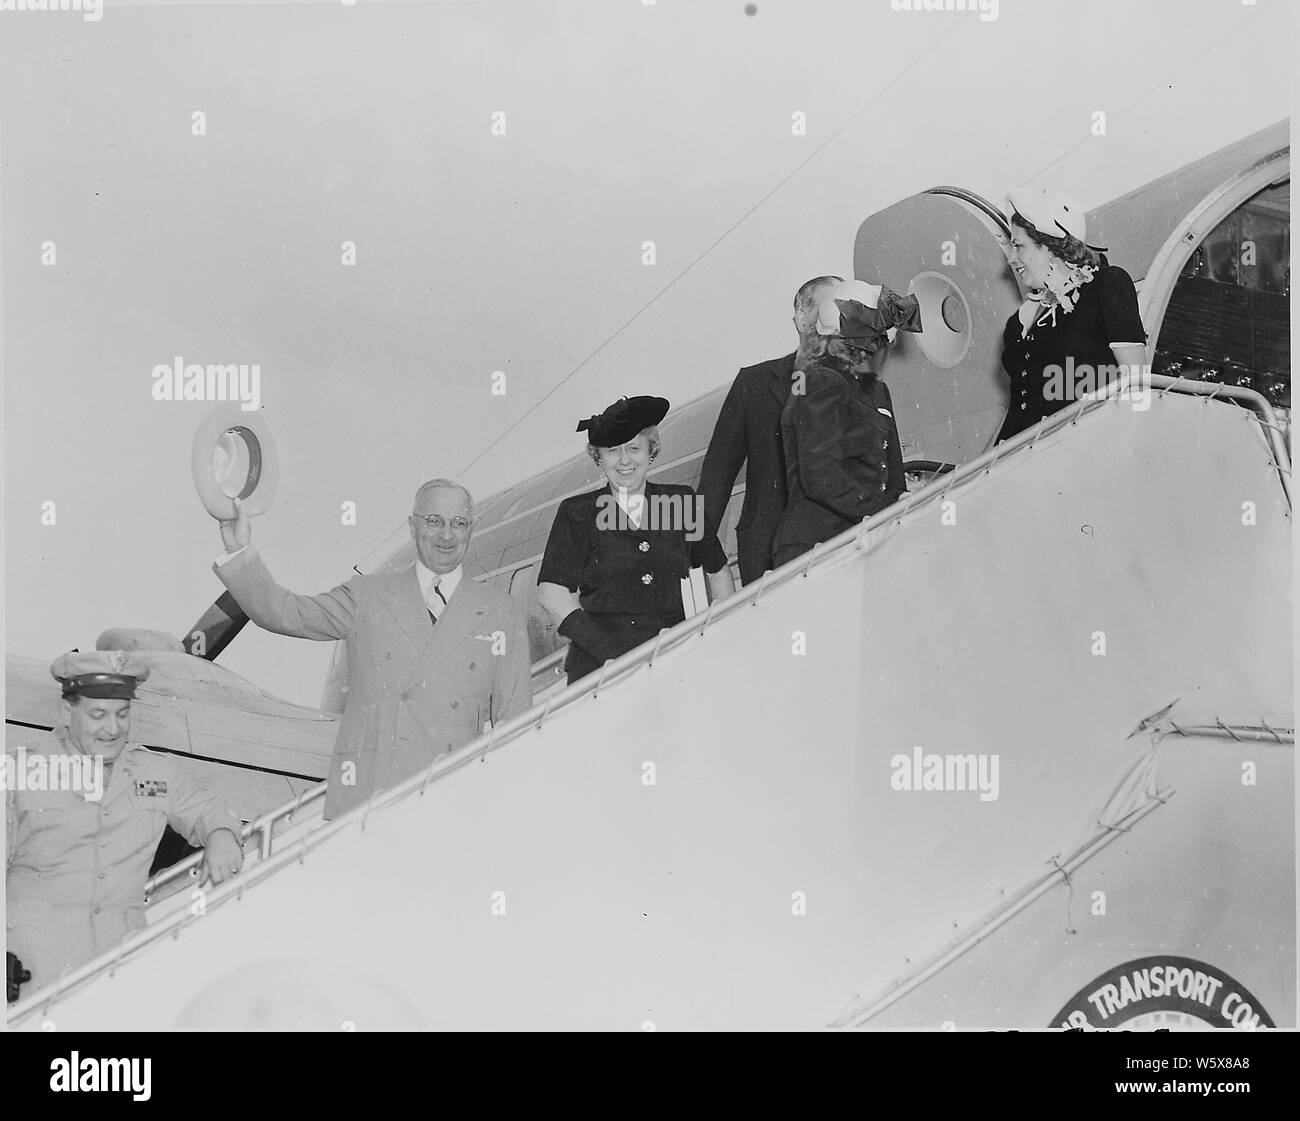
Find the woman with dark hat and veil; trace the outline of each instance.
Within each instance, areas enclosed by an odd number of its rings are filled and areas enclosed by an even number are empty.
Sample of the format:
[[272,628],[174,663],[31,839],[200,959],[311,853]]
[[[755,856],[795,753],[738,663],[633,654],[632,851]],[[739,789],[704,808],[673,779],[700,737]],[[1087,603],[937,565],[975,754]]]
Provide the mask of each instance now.
[[892,504],[906,491],[901,449],[889,391],[879,377],[897,331],[921,331],[919,304],[914,296],[900,297],[888,288],[855,280],[838,283],[820,302],[815,337],[806,349],[813,361],[801,375],[797,373],[781,421],[789,497],[773,541],[774,563],[781,566]]
[[1011,381],[1007,416],[995,442],[1007,440],[1088,393],[1098,392],[1123,367],[1136,377],[1146,364],[1145,334],[1132,279],[1124,269],[1109,264],[1102,249],[1087,245],[1084,213],[1070,201],[1041,190],[1020,189],[1009,193],[1012,235],[1007,256],[1026,298],[1019,310],[1010,316],[1004,329],[1002,364]]
[[717,536],[705,528],[699,498],[689,486],[650,482],[646,474],[661,450],[657,426],[670,408],[664,398],[640,396],[621,399],[601,413],[579,423],[577,431],[588,433],[587,452],[607,478],[605,487],[565,499],[558,507],[538,576],[539,601],[571,644],[565,665],[570,684],[685,618],[680,582],[693,566],[705,569],[712,599],[734,592],[734,580]]

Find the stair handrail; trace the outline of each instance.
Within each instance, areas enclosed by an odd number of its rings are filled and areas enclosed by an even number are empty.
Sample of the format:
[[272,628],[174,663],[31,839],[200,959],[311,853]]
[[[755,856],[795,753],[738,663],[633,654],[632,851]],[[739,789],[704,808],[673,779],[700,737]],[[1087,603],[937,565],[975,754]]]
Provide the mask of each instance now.
[[[422,791],[429,782],[460,770],[522,738],[557,711],[588,700],[597,689],[607,690],[647,664],[647,659],[704,637],[735,612],[746,610],[759,595],[806,576],[812,568],[825,569],[861,555],[858,541],[875,529],[904,520],[900,501],[826,542],[813,563],[801,556],[732,594],[715,607],[710,625],[702,629],[694,616],[660,635],[661,642],[646,642],[548,699],[545,706],[535,705],[463,747],[439,757],[428,768],[315,829],[288,851],[278,852],[220,886],[209,895],[202,915],[185,908],[130,936],[119,947],[84,964],[8,1010],[11,1025],[39,1008],[47,1008],[62,996],[85,985],[105,970],[137,956],[145,946],[168,935],[178,937],[186,924],[201,920],[218,906],[294,860],[302,862],[311,850],[370,814]],[[1016,469],[1024,460],[1016,453],[1060,429],[1076,424],[1086,414],[1115,405],[1129,389],[1127,372],[1096,394],[1091,394],[920,488],[906,505],[906,520],[916,519],[929,506],[995,468]],[[1147,374],[1152,388],[1210,398],[1221,396],[1240,401],[1257,413],[1270,443],[1279,479],[1290,506],[1290,462],[1272,406],[1256,390]]]

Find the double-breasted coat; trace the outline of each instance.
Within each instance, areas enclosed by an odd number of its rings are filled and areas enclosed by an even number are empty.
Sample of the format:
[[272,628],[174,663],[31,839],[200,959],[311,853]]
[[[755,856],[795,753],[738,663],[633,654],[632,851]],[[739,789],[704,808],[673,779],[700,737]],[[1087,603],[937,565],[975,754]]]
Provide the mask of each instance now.
[[213,568],[254,623],[272,632],[318,640],[343,640],[347,643],[348,692],[330,767],[324,816],[331,818],[365,802],[374,793],[416,775],[439,756],[473,741],[489,721],[497,725],[531,706],[531,665],[522,607],[505,594],[463,577],[435,625],[422,598],[414,567],[392,574],[360,575],[320,595],[298,595],[278,586],[252,546]]

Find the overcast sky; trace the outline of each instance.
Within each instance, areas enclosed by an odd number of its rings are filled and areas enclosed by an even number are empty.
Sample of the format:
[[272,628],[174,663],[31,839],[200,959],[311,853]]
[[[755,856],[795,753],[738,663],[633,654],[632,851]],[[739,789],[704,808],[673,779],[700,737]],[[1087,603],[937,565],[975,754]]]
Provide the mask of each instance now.
[[[790,350],[789,296],[811,274],[851,271],[854,234],[866,216],[938,182],[967,187],[1001,204],[1009,188],[1041,182],[1090,208],[1288,115],[1294,39],[1283,0],[1001,0],[996,21],[961,13],[895,12],[888,0],[757,0],[631,0],[184,5],[107,3],[97,23],[73,13],[0,12],[0,210],[5,428],[6,650],[47,660],[115,625],[185,632],[222,589],[209,567],[220,542],[190,483],[190,442],[208,405],[153,400],[156,363],[259,363],[264,406],[282,455],[279,499],[254,532],[274,574],[294,590],[317,592],[340,580],[402,521],[420,480],[458,473],[482,497],[580,450],[573,424],[622,394],[657,393],[679,404],[729,381],[737,367]],[[274,693],[316,705],[330,647],[267,635],[249,627],[221,660]],[[357,525],[341,525],[342,502],[356,502]],[[342,242],[356,242],[356,266],[340,263]],[[494,370],[507,372],[506,395],[491,395]],[[1089,133],[1095,111],[1107,113],[1106,136]],[[56,503],[57,524],[41,525],[45,501]],[[793,113],[806,114],[807,135],[792,135]],[[56,265],[41,264],[45,241],[56,243]],[[206,114],[206,136],[191,133],[194,112]],[[644,241],[656,243],[656,264],[642,265]],[[491,135],[496,111],[505,113],[506,135]]]

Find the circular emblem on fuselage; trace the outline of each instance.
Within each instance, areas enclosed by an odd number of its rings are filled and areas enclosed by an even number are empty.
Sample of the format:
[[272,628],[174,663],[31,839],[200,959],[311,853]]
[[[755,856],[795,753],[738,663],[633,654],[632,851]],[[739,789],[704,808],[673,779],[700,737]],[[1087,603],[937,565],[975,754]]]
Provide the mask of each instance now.
[[1070,999],[1052,1021],[1049,1027],[1088,1030],[1185,1030],[1274,1028],[1275,1024],[1253,994],[1231,976],[1211,965],[1184,957],[1158,955],[1128,961],[1099,975]]

